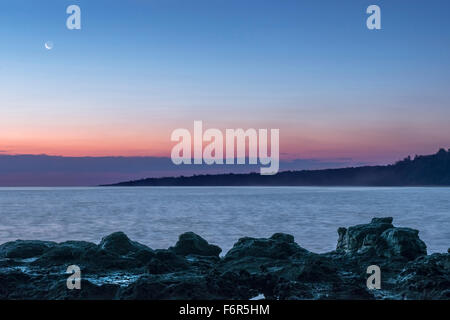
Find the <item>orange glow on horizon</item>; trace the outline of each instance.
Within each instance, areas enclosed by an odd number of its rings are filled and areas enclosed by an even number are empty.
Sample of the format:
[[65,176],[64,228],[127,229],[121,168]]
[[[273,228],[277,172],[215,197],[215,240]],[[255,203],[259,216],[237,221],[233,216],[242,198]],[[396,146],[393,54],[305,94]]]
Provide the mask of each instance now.
[[[132,126],[117,126],[113,129],[109,126],[93,126],[64,128],[60,125],[51,127],[27,128],[21,127],[1,129],[0,136],[5,137],[0,142],[0,154],[41,154],[78,157],[87,156],[139,156],[170,157],[171,151],[176,142],[170,141],[170,136],[173,129],[184,126],[175,126],[170,129],[167,125],[159,124],[150,128],[140,125]],[[419,131],[412,139],[409,131],[404,134],[389,130],[359,130],[355,128],[343,128],[337,129],[321,126],[297,127],[291,125],[280,128],[280,159],[286,160],[301,159],[325,159],[350,158],[357,161],[365,161],[386,163],[400,159],[408,155],[434,153],[441,147],[448,148],[445,140],[437,141],[433,137],[421,136]],[[206,123],[205,129],[214,127],[212,123]],[[191,131],[192,122],[184,127]],[[247,128],[241,125],[235,128]],[[268,126],[259,126],[264,129]]]

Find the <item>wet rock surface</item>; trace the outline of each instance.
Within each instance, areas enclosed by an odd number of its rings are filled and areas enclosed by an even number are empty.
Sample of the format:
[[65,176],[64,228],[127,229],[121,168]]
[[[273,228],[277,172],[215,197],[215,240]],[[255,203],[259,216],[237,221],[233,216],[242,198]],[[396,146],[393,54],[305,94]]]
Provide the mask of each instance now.
[[177,254],[182,255],[186,255],[193,254],[191,255],[212,256],[216,256],[218,257],[222,250],[220,247],[213,245],[209,244],[206,240],[192,232],[188,232],[179,236],[179,239],[174,248],[170,248]]
[[13,258],[24,259],[39,256],[57,244],[53,242],[39,241],[28,241],[18,240],[16,241],[10,242],[0,245],[0,258]]
[[[419,237],[419,230],[394,227],[392,218],[374,218],[371,223],[338,229],[338,243],[335,251],[319,254],[308,251],[296,243],[291,235],[278,233],[267,239],[245,237],[238,240],[230,251],[220,258],[221,249],[192,232],[182,234],[175,246],[165,250],[155,250],[131,240],[121,231],[107,236],[98,244],[80,241],[68,241],[61,243],[17,240],[0,245],[0,299],[250,299],[262,294],[269,299],[450,299],[450,253],[427,255],[426,245]],[[366,271],[369,265],[378,265],[381,270],[381,290],[367,289],[366,281],[369,276]],[[66,272],[69,265],[77,265],[81,270],[81,289],[67,289],[67,279],[71,275]]]

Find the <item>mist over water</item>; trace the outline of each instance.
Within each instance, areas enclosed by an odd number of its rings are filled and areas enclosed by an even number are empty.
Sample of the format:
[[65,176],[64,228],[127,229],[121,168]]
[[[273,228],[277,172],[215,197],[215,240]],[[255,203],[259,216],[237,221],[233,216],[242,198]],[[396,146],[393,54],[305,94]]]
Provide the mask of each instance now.
[[71,240],[84,240],[98,243],[102,237],[116,231],[123,231],[132,239],[155,249],[173,246],[182,232],[194,231],[211,243],[219,245],[226,253],[240,237],[270,237],[273,233],[282,232],[292,234],[299,245],[316,253],[334,250],[338,238],[337,228],[370,222],[372,217],[394,216],[394,225],[418,229],[420,238],[427,244],[428,253],[446,252],[450,245],[450,188],[366,188],[344,187],[173,187],[99,188],[0,188],[0,243],[17,239],[62,241]]

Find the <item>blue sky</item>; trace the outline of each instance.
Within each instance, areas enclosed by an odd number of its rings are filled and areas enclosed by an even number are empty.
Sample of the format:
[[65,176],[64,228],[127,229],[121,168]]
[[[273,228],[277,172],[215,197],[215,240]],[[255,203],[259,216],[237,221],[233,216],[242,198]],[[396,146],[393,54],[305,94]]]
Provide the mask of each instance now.
[[[0,2],[0,135],[3,139],[0,149],[10,153],[38,153],[70,155],[137,155],[164,156],[170,153],[170,132],[179,127],[191,127],[194,120],[203,120],[212,128],[281,128],[281,152],[292,157],[319,158],[351,157],[359,161],[389,162],[409,153],[425,153],[449,146],[450,85],[450,3],[446,1],[372,1],[210,0],[46,1],[17,0]],[[82,30],[69,31],[66,27],[66,6],[78,4],[82,11]],[[372,4],[380,5],[382,14],[382,30],[371,31],[366,28],[366,8]],[[55,43],[52,50],[44,50],[46,40]]]

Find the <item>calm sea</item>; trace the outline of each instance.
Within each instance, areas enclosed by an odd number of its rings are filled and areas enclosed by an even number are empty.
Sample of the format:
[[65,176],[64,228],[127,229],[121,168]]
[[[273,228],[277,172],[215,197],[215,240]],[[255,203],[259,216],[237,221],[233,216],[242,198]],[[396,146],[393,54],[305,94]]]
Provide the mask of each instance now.
[[226,253],[241,236],[268,237],[277,232],[284,232],[294,235],[297,243],[303,247],[315,252],[326,252],[334,249],[337,241],[337,228],[369,222],[372,217],[393,216],[395,225],[420,229],[419,237],[427,244],[428,252],[446,252],[450,245],[450,188],[372,188],[330,187],[178,187],[106,188],[93,188],[0,188],[0,243],[18,239],[35,239],[59,241],[72,240],[100,241],[102,237],[116,231],[123,231],[132,239],[154,248],[166,248],[175,244],[179,235],[187,231],[196,232],[210,242],[219,245]]

